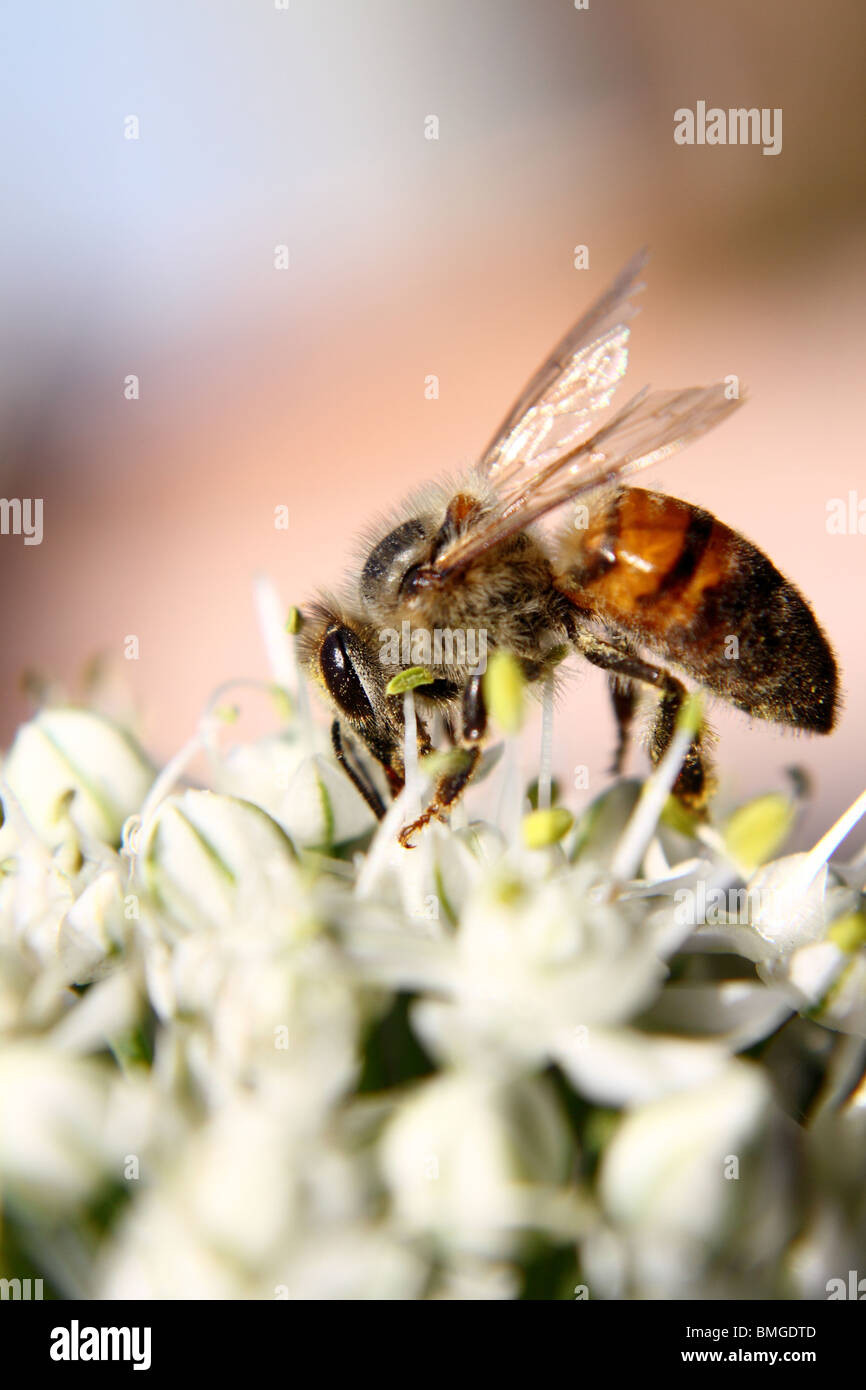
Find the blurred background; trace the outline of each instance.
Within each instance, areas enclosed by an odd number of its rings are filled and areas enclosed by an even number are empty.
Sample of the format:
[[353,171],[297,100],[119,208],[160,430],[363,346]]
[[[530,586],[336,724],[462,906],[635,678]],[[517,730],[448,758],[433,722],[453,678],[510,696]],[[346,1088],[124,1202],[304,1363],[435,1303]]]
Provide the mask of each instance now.
[[[43,544],[0,536],[2,744],[31,710],[34,687],[58,680],[75,696],[97,656],[127,685],[148,748],[164,758],[187,736],[213,685],[231,676],[267,674],[252,601],[253,575],[266,570],[288,605],[340,580],[360,529],[424,479],[469,463],[550,345],[641,244],[653,251],[633,341],[629,387],[697,384],[735,373],[750,387],[751,403],[721,430],[647,477],[647,484],[700,503],[758,543],[809,597],[838,651],[846,689],[846,711],[831,740],[805,741],[717,710],[726,794],[739,798],[778,785],[791,762],[811,770],[816,795],[799,836],[809,842],[862,790],[866,660],[862,638],[866,535],[828,535],[827,502],[866,488],[862,459],[864,215],[866,9],[855,0],[770,0],[696,6],[685,0],[593,0],[581,11],[568,0],[440,0],[435,5],[346,0],[170,0],[11,4],[0,11],[5,204],[0,263],[0,496],[45,499]],[[615,735],[601,675],[576,671],[556,722],[557,771],[569,787],[576,764],[590,768],[590,796],[601,790]],[[674,110],[707,105],[783,108],[783,151],[674,144]],[[589,268],[574,269],[574,246],[588,247]],[[440,378],[439,399],[424,398],[428,374]],[[125,399],[124,379],[136,375],[141,398]],[[275,269],[276,246],[288,246],[289,269]],[[123,659],[129,635],[139,638],[139,659]],[[427,117],[438,117],[439,139],[424,138]],[[288,506],[288,529],[273,525],[278,506]]]

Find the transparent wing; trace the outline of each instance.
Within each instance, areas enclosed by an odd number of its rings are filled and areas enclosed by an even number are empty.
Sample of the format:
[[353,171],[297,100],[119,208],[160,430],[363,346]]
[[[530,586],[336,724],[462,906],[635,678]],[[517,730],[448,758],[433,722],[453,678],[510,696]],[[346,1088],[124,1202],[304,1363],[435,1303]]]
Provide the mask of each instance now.
[[737,409],[745,397],[728,399],[724,382],[676,391],[640,392],[594,434],[528,476],[514,476],[497,494],[496,506],[484,513],[478,522],[439,551],[434,568],[443,578],[463,569],[486,550],[588,490],[613,483],[662,460],[708,432]]
[[569,329],[523,390],[479,460],[479,469],[499,486],[522,472],[528,474],[574,446],[591,429],[595,412],[609,405],[613,394],[626,371],[628,359],[629,320],[636,310],[630,300],[644,287],[638,280],[648,257],[643,250],[630,261],[610,287],[583,317]]

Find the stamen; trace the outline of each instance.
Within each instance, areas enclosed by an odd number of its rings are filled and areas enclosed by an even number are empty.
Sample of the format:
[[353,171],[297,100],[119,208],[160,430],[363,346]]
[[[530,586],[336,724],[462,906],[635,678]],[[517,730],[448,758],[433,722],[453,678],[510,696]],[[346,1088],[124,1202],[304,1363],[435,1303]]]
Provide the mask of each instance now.
[[674,736],[668,749],[658,766],[644,784],[636,806],[619,842],[611,867],[611,874],[614,879],[623,880],[634,878],[658,823],[662,811],[680,770],[689,747],[700,726],[701,704],[699,696],[691,694],[684,703],[678,717]]
[[543,694],[542,717],[542,731],[537,803],[538,810],[547,810],[551,807],[552,793],[553,722],[554,704],[554,679],[550,675],[545,682]]
[[804,891],[827,862],[832,854],[866,813],[866,789],[803,858],[797,870],[797,875]]

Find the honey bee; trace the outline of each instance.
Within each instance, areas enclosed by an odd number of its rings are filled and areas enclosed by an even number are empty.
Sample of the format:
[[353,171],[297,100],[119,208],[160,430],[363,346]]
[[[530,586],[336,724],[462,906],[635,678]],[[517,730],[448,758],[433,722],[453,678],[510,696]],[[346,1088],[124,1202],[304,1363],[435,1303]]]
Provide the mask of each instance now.
[[[431,682],[416,689],[418,753],[431,751],[430,720],[438,713],[446,735],[460,753],[440,777],[422,814],[399,835],[407,847],[421,828],[456,804],[478,766],[488,725],[482,671],[455,635],[484,632],[486,649],[511,652],[529,683],[545,682],[566,650],[573,650],[607,673],[619,735],[612,771],[621,770],[639,691],[650,687],[658,696],[649,739],[649,759],[657,765],[670,743],[686,688],[671,666],[746,714],[811,732],[829,733],[836,713],[838,676],[834,655],[806,600],[757,547],[702,508],[661,493],[624,485],[623,480],[706,434],[743,403],[721,383],[675,391],[642,391],[599,426],[599,411],[607,407],[626,369],[630,323],[646,255],[639,252],[586,314],[568,331],[526,386],[467,478],[454,487],[429,487],[372,536],[346,603],[325,596],[303,614],[302,660],[335,712],[331,732],[335,756],[378,818],[405,784],[403,697],[387,694],[388,683],[400,668],[384,657],[383,634],[403,634],[403,665],[419,637],[442,633],[453,640],[423,647]],[[714,788],[705,726],[693,737],[672,790],[685,806],[701,814]],[[551,539],[535,527],[541,518],[567,504],[578,504],[567,524]]]

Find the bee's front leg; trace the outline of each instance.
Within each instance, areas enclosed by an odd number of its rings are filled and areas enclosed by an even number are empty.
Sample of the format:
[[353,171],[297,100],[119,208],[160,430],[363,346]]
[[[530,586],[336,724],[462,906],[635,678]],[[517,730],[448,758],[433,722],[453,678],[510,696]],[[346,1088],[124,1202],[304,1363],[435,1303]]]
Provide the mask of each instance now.
[[411,838],[435,817],[441,818],[459,799],[477,769],[481,754],[479,744],[486,730],[487,712],[483,694],[482,678],[480,674],[473,674],[462,689],[462,734],[460,744],[451,756],[459,759],[456,766],[452,768],[439,779],[430,803],[419,818],[400,832],[399,841],[404,848],[412,848]]
[[387,784],[387,795],[396,796],[403,786],[402,746],[404,731],[401,703],[387,698],[385,679],[378,659],[376,634],[360,618],[347,616],[328,604],[313,604],[301,629],[301,656],[305,669],[322,691],[336,716],[331,727],[331,743],[338,763],[379,820],[385,815],[385,798],[374,783],[370,770],[358,755],[358,744],[382,768]]
[[339,720],[335,718],[331,726],[331,742],[336,759],[350,780],[359,792],[379,821],[385,816],[385,805],[378,791],[358,765],[351,761],[347,752]]
[[448,756],[461,755],[461,760],[458,766],[445,774],[437,782],[433,798],[419,817],[409,825],[403,828],[398,837],[401,845],[405,848],[413,848],[412,837],[421,830],[434,818],[441,818],[459,799],[472,777],[477,767],[481,755],[479,747],[457,749]]

